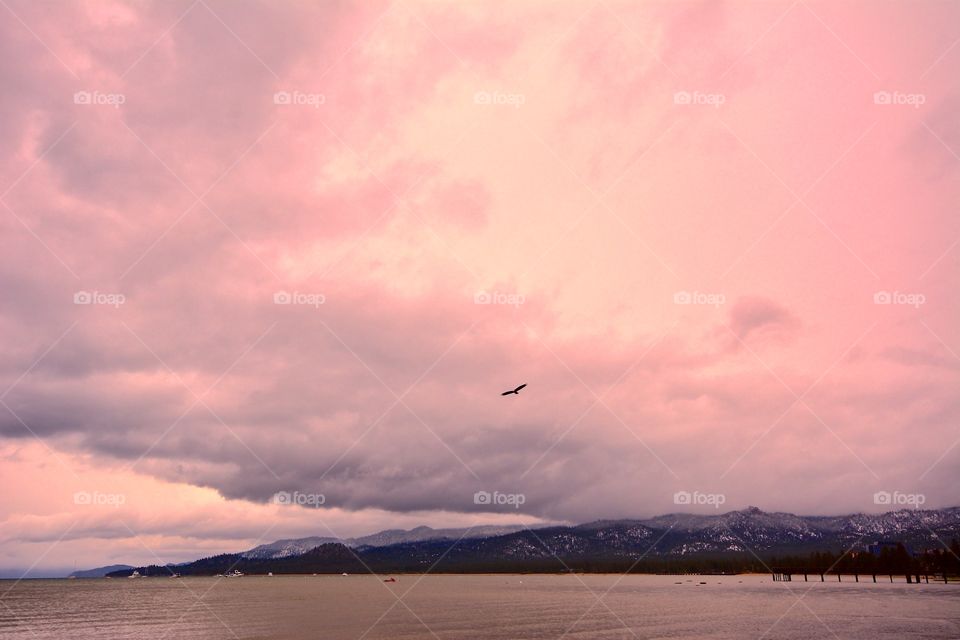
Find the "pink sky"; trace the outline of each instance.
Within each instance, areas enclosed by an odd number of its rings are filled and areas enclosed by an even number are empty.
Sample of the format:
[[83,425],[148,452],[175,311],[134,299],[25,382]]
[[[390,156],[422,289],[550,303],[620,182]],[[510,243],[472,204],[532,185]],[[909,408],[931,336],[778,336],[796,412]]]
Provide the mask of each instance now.
[[[6,0],[0,8],[0,205],[0,477],[0,569],[178,561],[294,535],[362,535],[382,528],[639,517],[674,511],[677,490],[724,495],[726,510],[750,506],[808,514],[886,510],[872,499],[877,490],[924,495],[926,508],[960,503],[958,276],[960,170],[960,5],[943,2],[650,3],[383,3],[89,2],[46,4]],[[324,495],[320,510],[272,504],[278,490]],[[524,494],[521,509],[477,506],[475,491]],[[76,504],[75,493],[119,497],[123,504]],[[530,385],[516,398],[498,394],[523,381]],[[292,304],[274,304],[278,292],[296,293]],[[77,292],[89,292],[94,304],[75,304]]]

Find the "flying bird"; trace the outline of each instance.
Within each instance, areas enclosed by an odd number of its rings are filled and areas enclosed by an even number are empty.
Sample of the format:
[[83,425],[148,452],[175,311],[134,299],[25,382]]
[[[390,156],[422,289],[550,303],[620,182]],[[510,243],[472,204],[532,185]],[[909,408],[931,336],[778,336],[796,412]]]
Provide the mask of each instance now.
[[501,394],[503,396],[514,394],[519,394],[519,391],[526,387],[527,385],[528,384],[524,383],[512,390],[506,391]]

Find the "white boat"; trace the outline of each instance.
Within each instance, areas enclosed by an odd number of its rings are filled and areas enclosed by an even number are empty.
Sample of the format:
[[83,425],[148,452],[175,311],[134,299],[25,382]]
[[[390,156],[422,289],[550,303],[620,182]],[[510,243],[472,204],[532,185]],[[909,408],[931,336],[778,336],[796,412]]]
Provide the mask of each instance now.
[[269,577],[273,577],[274,574],[272,572],[268,572],[267,576]]
[[139,571],[135,570],[127,577],[131,579],[136,578],[141,578],[143,577],[140,573]]

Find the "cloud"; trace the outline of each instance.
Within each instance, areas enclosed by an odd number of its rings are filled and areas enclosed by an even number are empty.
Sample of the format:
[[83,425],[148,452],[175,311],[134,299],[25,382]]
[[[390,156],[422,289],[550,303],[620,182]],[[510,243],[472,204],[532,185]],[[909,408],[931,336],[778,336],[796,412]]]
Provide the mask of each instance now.
[[791,330],[796,326],[797,320],[788,310],[771,300],[760,297],[740,297],[734,303],[730,311],[730,325],[735,334],[743,341],[751,334],[763,333],[767,334]]
[[[78,513],[52,480],[72,477],[76,458],[107,470],[102,491],[141,479],[172,493],[186,487],[211,499],[190,511],[159,501],[130,519],[176,554],[190,547],[174,530],[206,508],[212,522],[183,534],[223,547],[253,535],[248,521],[277,520],[278,537],[317,532],[325,515],[357,534],[404,523],[500,518],[472,502],[476,490],[523,492],[527,500],[516,516],[569,522],[669,512],[677,489],[724,491],[730,504],[819,513],[869,509],[878,470],[902,487],[928,483],[930,505],[956,496],[954,436],[956,315],[956,181],[941,144],[917,123],[926,114],[874,105],[875,79],[819,22],[797,8],[766,30],[790,5],[622,6],[583,13],[567,6],[453,7],[418,3],[308,6],[246,3],[68,5],[54,13],[11,1],[10,6],[50,50],[14,19],[0,24],[3,150],[0,219],[0,436],[12,447],[50,446],[29,462],[51,474],[29,501],[13,496],[0,510],[11,540],[47,540]],[[955,8],[930,25],[906,10],[880,15],[820,7],[830,24],[852,25],[860,60],[914,75],[942,54]],[[943,118],[957,90],[955,50],[940,61],[925,90],[933,130],[951,135]],[[322,491],[328,501],[316,520],[276,513],[267,502],[277,490]],[[123,536],[117,519],[81,511],[83,536]],[[872,303],[880,289],[925,292],[921,309]],[[676,291],[719,292],[727,303],[674,305]],[[74,103],[75,91],[118,92],[123,105]],[[724,96],[723,106],[674,103],[677,90]],[[122,305],[74,304],[77,291],[124,296]],[[919,429],[924,435],[905,462],[899,445]],[[499,392],[524,381],[530,385],[519,397],[501,398]],[[524,98],[477,103],[477,92]],[[912,364],[929,363],[918,386]],[[275,103],[277,91],[300,97]]]

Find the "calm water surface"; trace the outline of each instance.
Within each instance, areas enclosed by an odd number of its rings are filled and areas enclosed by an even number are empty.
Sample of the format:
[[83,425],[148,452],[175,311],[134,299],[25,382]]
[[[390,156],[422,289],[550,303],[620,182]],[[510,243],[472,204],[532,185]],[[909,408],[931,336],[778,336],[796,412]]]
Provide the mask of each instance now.
[[370,576],[311,576],[219,578],[0,581],[0,639],[143,639],[266,640],[419,638],[446,639],[582,638],[841,639],[960,639],[960,585],[887,583],[773,583],[768,576],[700,577],[587,575],[571,576],[400,576],[395,584]]

